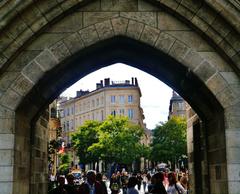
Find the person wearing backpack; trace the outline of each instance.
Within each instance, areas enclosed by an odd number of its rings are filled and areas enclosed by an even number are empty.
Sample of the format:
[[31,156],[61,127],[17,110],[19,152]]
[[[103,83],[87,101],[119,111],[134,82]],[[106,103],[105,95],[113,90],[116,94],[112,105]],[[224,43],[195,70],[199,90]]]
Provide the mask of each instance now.
[[186,194],[187,191],[183,188],[181,184],[176,181],[176,177],[174,173],[172,172],[171,171],[168,175],[169,186],[168,186],[167,190],[167,194]]

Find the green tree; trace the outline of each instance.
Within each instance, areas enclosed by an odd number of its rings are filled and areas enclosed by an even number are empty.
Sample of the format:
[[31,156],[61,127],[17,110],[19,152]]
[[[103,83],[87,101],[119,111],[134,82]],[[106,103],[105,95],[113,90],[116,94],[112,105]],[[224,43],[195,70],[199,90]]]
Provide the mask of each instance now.
[[97,121],[87,121],[80,127],[79,127],[78,131],[72,135],[72,142],[74,149],[75,149],[81,163],[86,164],[91,162],[95,162],[98,160],[99,156],[99,154],[95,152],[95,154],[87,149],[93,144],[98,142],[99,141],[98,132],[98,128],[101,123]]
[[165,162],[170,161],[174,164],[176,160],[183,155],[186,155],[187,151],[186,130],[186,119],[184,119],[180,117],[174,117],[164,123],[162,123],[154,129],[152,146],[151,157],[152,161],[154,161],[158,162],[163,161]]
[[69,155],[70,154],[65,153],[65,154],[60,155],[60,163],[59,170],[61,173],[62,174],[67,174],[69,169],[71,158]]
[[140,158],[144,153],[144,149],[145,147],[141,145],[140,140],[144,132],[140,126],[132,124],[127,117],[119,116],[116,117],[110,116],[99,126],[99,141],[88,148],[92,153],[100,153],[100,159],[101,159],[107,162],[115,162],[119,163],[130,164],[136,159]]
[[134,160],[139,158],[143,156],[148,150],[145,146],[141,145],[140,140],[144,132],[142,128],[137,125],[132,124],[127,117],[120,116],[118,117],[109,116],[106,120],[102,122],[92,121],[88,121],[83,124],[79,129],[72,137],[72,141],[73,145],[76,150],[80,160],[84,164],[97,161],[101,159],[109,163],[114,162],[127,164],[131,164]]

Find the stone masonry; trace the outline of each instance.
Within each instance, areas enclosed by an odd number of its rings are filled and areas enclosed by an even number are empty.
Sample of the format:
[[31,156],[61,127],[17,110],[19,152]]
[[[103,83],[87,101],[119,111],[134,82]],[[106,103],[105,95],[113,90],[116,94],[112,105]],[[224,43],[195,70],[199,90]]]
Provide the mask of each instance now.
[[[194,172],[200,172],[199,178],[200,186],[192,182],[193,193],[230,194],[238,194],[240,190],[240,84],[240,13],[238,3],[233,0],[221,0],[217,1],[207,0],[101,0],[44,0],[38,1],[27,0],[23,1],[0,1],[0,153],[0,194],[13,194],[42,193],[46,191],[46,171],[39,173],[39,168],[46,165],[46,141],[36,128],[40,114],[54,98],[75,81],[88,73],[114,62],[121,60],[147,72],[166,82],[185,98],[201,119],[203,123],[198,123],[193,113],[191,122],[188,126],[188,150],[190,159],[190,175],[194,177]],[[199,167],[194,149],[200,149],[202,154],[200,158],[202,168]],[[199,147],[194,140],[201,142]],[[199,133],[193,129],[199,129]]]

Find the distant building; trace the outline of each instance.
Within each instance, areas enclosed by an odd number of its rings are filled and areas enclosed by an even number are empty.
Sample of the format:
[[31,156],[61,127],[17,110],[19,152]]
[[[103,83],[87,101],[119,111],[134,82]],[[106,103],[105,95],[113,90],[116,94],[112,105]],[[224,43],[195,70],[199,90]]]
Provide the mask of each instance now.
[[168,119],[170,119],[174,116],[186,117],[187,102],[180,96],[174,91],[172,93],[172,98],[170,100],[169,110],[169,114]]

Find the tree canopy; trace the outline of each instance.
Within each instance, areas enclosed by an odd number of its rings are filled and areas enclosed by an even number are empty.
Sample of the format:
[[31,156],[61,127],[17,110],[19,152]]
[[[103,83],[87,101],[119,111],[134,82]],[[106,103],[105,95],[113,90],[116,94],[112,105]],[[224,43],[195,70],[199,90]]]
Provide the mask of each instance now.
[[181,156],[186,155],[187,151],[186,129],[186,119],[179,117],[174,117],[164,123],[161,123],[154,129],[152,146],[151,159],[154,161],[162,161],[166,162],[169,161],[173,162]]
[[127,117],[119,116],[109,116],[106,120],[102,122],[92,121],[88,121],[82,126],[78,130],[72,137],[72,141],[80,160],[80,162],[84,163],[91,162],[95,161],[99,159],[103,160],[107,162],[115,162],[120,163],[129,164],[136,159],[140,158],[146,152],[146,148],[140,142],[141,138],[144,134],[144,130],[140,126],[132,124]]

